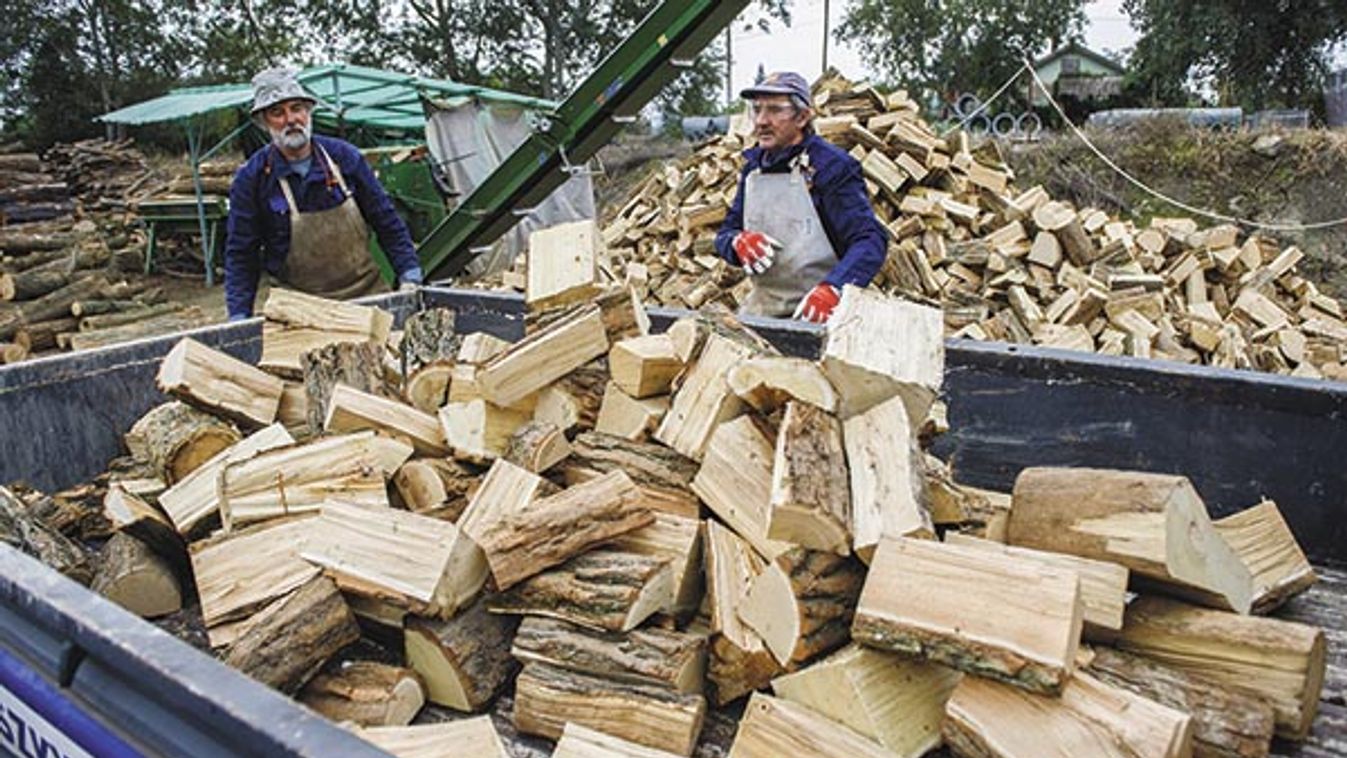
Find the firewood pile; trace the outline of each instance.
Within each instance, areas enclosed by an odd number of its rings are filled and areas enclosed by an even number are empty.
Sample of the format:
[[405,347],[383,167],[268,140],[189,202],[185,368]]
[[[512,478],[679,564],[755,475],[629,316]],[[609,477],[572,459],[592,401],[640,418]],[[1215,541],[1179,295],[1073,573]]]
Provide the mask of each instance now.
[[[451,310],[424,310],[395,332],[388,312],[273,289],[266,304],[262,357],[256,367],[185,338],[162,362],[156,383],[172,399],[145,414],[124,437],[130,453],[97,482],[53,497],[0,488],[0,530],[6,539],[146,618],[171,614],[194,595],[205,642],[221,659],[400,755],[507,755],[488,712],[504,697],[513,731],[559,741],[556,755],[692,755],[710,711],[747,697],[731,756],[921,755],[943,743],[959,756],[1267,756],[1272,735],[1304,740],[1315,717],[1326,664],[1322,630],[1265,615],[1316,577],[1271,501],[1214,522],[1186,477],[1122,471],[1026,469],[1010,496],[964,488],[919,442],[939,430],[944,324],[939,310],[848,286],[817,361],[785,357],[725,312],[693,315],[651,335],[633,288],[536,281],[524,339],[511,343],[483,333],[458,334]],[[351,656],[361,637],[387,647],[384,661]],[[108,539],[96,558],[70,537]]]
[[125,277],[143,269],[146,238],[131,207],[140,199],[160,189],[162,184],[129,142],[86,141],[53,146],[43,159],[31,153],[0,154],[0,363],[13,363],[44,352],[95,347],[153,334],[165,333],[202,325],[209,320],[200,310],[167,301],[163,290],[142,279]]
[[[963,131],[942,139],[919,116],[917,106],[901,92],[889,95],[831,78],[816,86],[817,132],[860,161],[877,215],[890,232],[888,257],[873,285],[881,291],[944,307],[948,335],[1270,372],[1313,378],[1347,379],[1347,325],[1341,305],[1298,271],[1302,251],[1228,225],[1201,228],[1189,218],[1154,218],[1144,225],[1052,199],[1041,187],[1018,188],[993,139],[977,144]],[[712,242],[736,191],[742,151],[755,141],[742,121],[731,134],[713,139],[680,163],[666,166],[641,184],[603,229],[606,271],[616,280],[634,282],[652,304],[695,309],[714,302],[737,308],[750,287],[740,270],[717,256]],[[523,288],[522,268],[492,283]]]

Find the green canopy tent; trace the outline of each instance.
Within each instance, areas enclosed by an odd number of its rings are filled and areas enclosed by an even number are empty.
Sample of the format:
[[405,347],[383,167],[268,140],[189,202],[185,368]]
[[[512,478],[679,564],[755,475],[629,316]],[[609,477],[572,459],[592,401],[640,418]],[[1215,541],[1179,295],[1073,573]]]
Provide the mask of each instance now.
[[[321,102],[313,117],[316,131],[343,133],[354,129],[360,136],[356,143],[424,142],[425,119],[422,98],[474,98],[488,103],[511,104],[532,110],[551,111],[556,107],[554,102],[489,88],[347,64],[332,64],[307,68],[297,74],[297,79]],[[248,118],[209,148],[203,145],[210,116],[227,111],[246,113],[253,99],[249,84],[226,84],[209,86],[178,88],[158,97],[104,114],[97,119],[106,123],[133,126],[161,123],[178,123],[186,133],[208,286],[213,284],[213,265],[200,172],[200,165],[251,127]]]

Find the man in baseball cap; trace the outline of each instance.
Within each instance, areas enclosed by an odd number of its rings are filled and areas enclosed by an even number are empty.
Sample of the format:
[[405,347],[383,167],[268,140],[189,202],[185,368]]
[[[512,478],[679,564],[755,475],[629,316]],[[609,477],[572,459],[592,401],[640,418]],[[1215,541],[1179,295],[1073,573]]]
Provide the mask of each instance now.
[[344,299],[388,290],[368,249],[369,226],[373,227],[403,289],[415,289],[423,277],[409,231],[357,147],[336,138],[312,135],[311,112],[320,101],[305,90],[291,70],[275,68],[254,76],[252,118],[272,138],[269,145],[255,152],[235,176],[231,186],[228,231],[224,260],[226,304],[231,321],[251,316],[262,271],[288,286],[325,297]]
[[887,233],[874,214],[858,160],[817,135],[812,126],[814,115],[809,85],[797,72],[775,72],[740,93],[748,102],[758,144],[744,152],[745,161],[736,197],[717,236],[716,249],[723,258],[744,268],[754,286],[742,312],[758,315],[801,318],[818,323],[826,322],[838,303],[843,285],[868,286],[886,257]]

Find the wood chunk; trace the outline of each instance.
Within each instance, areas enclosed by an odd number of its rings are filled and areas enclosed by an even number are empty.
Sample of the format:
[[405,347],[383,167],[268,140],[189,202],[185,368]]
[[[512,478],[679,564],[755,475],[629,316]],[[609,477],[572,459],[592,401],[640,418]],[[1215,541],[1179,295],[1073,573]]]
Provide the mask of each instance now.
[[707,322],[694,316],[690,316],[679,319],[670,326],[666,333],[672,342],[675,355],[679,361],[686,365],[697,359],[711,330]]
[[286,428],[291,434],[304,435],[310,432],[308,425],[308,405],[307,392],[301,382],[286,381],[277,411],[276,420]]
[[655,512],[653,523],[621,536],[610,543],[613,548],[624,552],[657,558],[668,562],[673,584],[670,603],[661,611],[680,618],[687,618],[696,612],[702,597],[702,549],[701,526],[698,520],[662,512]]
[[178,401],[172,401],[155,407],[137,420],[125,437],[127,447],[135,458],[149,463],[162,480],[170,484],[178,482],[225,448],[239,441],[240,435],[232,425]]
[[653,515],[644,505],[641,493],[625,473],[614,471],[601,477],[572,487],[556,495],[534,501],[524,513],[492,510],[481,514],[481,526],[471,533],[484,552],[490,568],[494,588],[503,591],[531,576],[561,563],[595,545],[653,522]]
[[727,371],[740,361],[752,356],[754,350],[722,334],[712,332],[706,339],[705,345],[696,361],[689,370],[668,411],[655,434],[656,440],[695,460],[701,460],[718,425],[735,417],[742,411],[744,404],[730,389],[726,380]]
[[[452,364],[459,352],[463,337],[456,332],[456,316],[453,310],[446,308],[427,308],[411,315],[405,320],[401,337],[397,342],[397,349],[400,359],[401,374],[409,380],[428,366],[438,364]],[[404,383],[404,393],[410,388]]]
[[356,332],[345,332],[313,327],[291,327],[267,320],[263,325],[262,352],[258,362],[258,368],[287,380],[302,380],[304,371],[301,358],[304,354],[319,350],[331,344],[371,342],[381,346],[382,342],[372,340],[367,334]]
[[701,694],[704,686],[706,647],[704,638],[696,635],[651,627],[622,633],[596,630],[557,619],[529,616],[523,620],[514,639],[512,654],[523,663],[545,663],[558,668],[618,681],[664,688],[681,694]]
[[549,469],[570,455],[571,447],[561,430],[553,423],[542,421],[531,421],[518,429],[511,438],[505,459],[533,473],[541,473]]
[[1119,648],[1268,700],[1274,709],[1277,736],[1303,741],[1308,735],[1318,707],[1325,674],[1326,650],[1324,631],[1315,627],[1278,619],[1246,616],[1193,606],[1158,596],[1142,596],[1129,605],[1123,630],[1116,644]]
[[840,416],[844,419],[860,414],[894,396],[901,397],[914,430],[923,423],[942,383],[944,367],[943,318],[940,310],[888,297],[852,286],[843,287],[842,299],[828,324],[821,360],[822,369],[837,391]]
[[224,467],[230,463],[244,460],[265,451],[294,444],[294,438],[279,424],[272,424],[224,449],[158,496],[158,502],[179,532],[188,536],[208,519],[217,514],[219,506],[219,479]]
[[765,356],[745,360],[732,367],[727,377],[728,385],[737,396],[756,410],[769,414],[790,400],[806,403],[829,413],[834,412],[837,406],[837,396],[830,382],[816,363],[800,358],[776,356]]
[[606,549],[597,549],[577,556],[556,567],[531,576],[490,600],[489,609],[494,613],[543,616],[561,619],[594,629],[621,632],[629,631],[672,602],[673,590],[671,571],[667,560]]
[[321,572],[318,568],[300,558],[299,553],[313,525],[310,517],[261,524],[256,527],[191,545],[191,559],[203,622],[208,630],[221,624],[247,617],[265,605],[299,587]]
[[475,718],[399,727],[371,727],[358,730],[357,734],[380,749],[399,758],[450,758],[461,755],[485,758],[511,758],[502,743],[490,716],[483,715]]
[[436,417],[399,402],[387,399],[338,383],[331,391],[322,428],[329,433],[346,433],[367,430],[372,430],[409,442],[417,455],[446,456],[450,453],[443,430]]
[[704,461],[692,483],[692,490],[741,537],[748,541],[758,553],[769,560],[790,549],[791,545],[767,537],[771,510],[771,488],[773,444],[748,416],[742,416],[718,426],[707,446]]
[[268,320],[294,327],[361,334],[371,341],[381,344],[387,341],[393,325],[393,314],[378,308],[327,299],[283,288],[272,288],[261,314]]
[[676,754],[648,747],[617,737],[593,730],[575,723],[566,723],[552,755],[555,758],[674,758]]
[[700,695],[678,694],[662,688],[618,682],[568,671],[539,663],[526,665],[516,681],[514,720],[520,732],[558,739],[566,723],[571,722],[644,745],[686,756],[691,755],[705,716],[706,702]]
[[475,712],[486,708],[519,668],[509,651],[519,623],[515,617],[492,614],[487,611],[487,600],[484,596],[453,618],[446,620],[410,616],[405,619],[405,653],[407,662],[425,680],[427,696],[431,702],[462,712]]
[[615,343],[609,351],[608,362],[612,379],[627,395],[638,399],[668,393],[675,377],[683,370],[684,364],[677,356],[672,339],[666,333],[628,338]]
[[962,675],[950,668],[879,651],[857,645],[851,645],[800,671],[779,677],[771,683],[776,696],[809,709],[879,743],[894,755],[916,758],[938,747],[941,741],[940,730],[946,702]]
[[482,393],[487,400],[502,407],[517,402],[607,352],[609,345],[600,310],[597,306],[588,306],[512,345],[509,349],[489,360],[480,367],[477,378]]
[[852,637],[861,644],[914,656],[1040,693],[1057,694],[1071,674],[1082,627],[1079,581],[1075,573],[1047,568],[1036,562],[991,554],[983,550],[911,539],[882,540],[876,552],[856,610]]
[[838,756],[861,758],[892,758],[892,754],[882,746],[846,726],[802,705],[756,692],[749,700],[729,754],[730,758],[778,758],[785,755],[794,758],[831,758]]
[[484,332],[474,332],[464,336],[456,357],[457,362],[477,366],[485,363],[508,349],[512,343]]
[[624,440],[610,435],[590,432],[577,435],[572,444],[572,453],[565,465],[567,471],[590,471],[604,473],[614,470],[621,470],[628,474],[641,490],[647,504],[652,509],[692,518],[699,517],[700,504],[698,498],[689,488],[698,468],[697,463],[662,445]]
[[298,696],[299,702],[336,723],[351,722],[363,727],[374,726],[404,726],[409,724],[425,703],[424,689],[419,676],[413,670],[372,661],[348,661],[332,672],[319,674],[308,683]]
[[644,441],[658,426],[670,407],[670,398],[666,395],[637,399],[630,396],[614,382],[610,382],[605,391],[602,404],[594,428],[596,432],[613,435],[634,441]]
[[330,500],[322,504],[319,518],[313,522],[300,556],[321,567],[347,592],[368,596],[421,614],[448,618],[468,604],[483,587],[487,570],[480,550],[450,522],[391,509],[375,509]]
[[358,432],[352,434],[321,438],[311,442],[266,451],[244,460],[225,463],[219,478],[220,512],[226,531],[241,523],[316,510],[327,499],[333,497],[371,507],[389,507],[385,482],[412,454],[412,446],[368,432]]
[[529,236],[525,301],[530,310],[544,310],[588,300],[598,291],[598,259],[605,253],[605,247],[596,222],[591,218],[534,230]]
[[1122,627],[1126,605],[1128,570],[1119,564],[1058,553],[1010,546],[950,531],[945,536],[945,543],[984,550],[997,555],[1038,562],[1045,567],[1075,572],[1079,577],[1086,637],[1109,639]]
[[1126,471],[1037,467],[1024,469],[1016,480],[1007,537],[1010,544],[1120,563],[1139,576],[1162,584],[1164,591],[1183,593],[1186,588],[1200,589],[1203,599],[1219,599],[1224,606],[1247,614],[1252,604],[1252,575],[1210,521],[1204,504],[1186,477]]
[[402,398],[414,408],[428,414],[434,414],[449,401],[449,395],[456,364],[448,361],[439,361],[422,365],[410,374],[404,374]]
[[294,695],[338,650],[359,639],[359,630],[355,618],[333,580],[318,575],[266,607],[249,624],[247,630],[230,647],[225,663],[282,692]]
[[91,581],[94,568],[85,552],[84,548],[32,513],[24,502],[8,488],[0,486],[0,544],[7,544],[37,559],[47,566],[86,586]]
[[850,531],[857,556],[868,562],[880,540],[886,537],[934,537],[934,529],[928,506],[929,497],[921,466],[921,453],[901,399],[893,398],[843,422],[843,434],[850,477],[851,515]]
[[779,664],[760,638],[750,632],[754,641],[750,647],[740,646],[722,633],[711,636],[707,675],[711,686],[709,696],[717,707],[725,705],[753,692],[765,689],[774,678],[786,673],[786,668]]
[[827,552],[796,547],[776,557],[752,582],[737,608],[741,620],[762,638],[776,659],[784,666],[809,660],[844,644],[849,638],[850,625],[865,576],[865,568],[853,558]]
[[965,676],[949,700],[942,734],[955,755],[973,758],[1076,758],[1089,755],[1104,758],[1133,758],[1140,756],[1179,758],[1191,755],[1192,727],[1190,716],[1079,672],[1067,682],[1060,698],[1049,698],[979,677]]
[[117,533],[108,541],[99,553],[98,569],[89,588],[143,618],[154,618],[176,612],[183,606],[178,576],[170,564],[139,540],[125,533]]
[[163,512],[132,492],[121,482],[110,482],[103,500],[103,514],[119,533],[127,534],[143,542],[158,555],[168,561],[174,572],[180,577],[190,576],[190,565],[187,556],[185,543],[173,524]]
[[429,515],[455,522],[466,507],[470,492],[477,486],[479,476],[462,464],[452,460],[429,458],[409,461],[399,468],[393,479],[393,483],[408,511]]
[[1274,731],[1273,709],[1269,703],[1260,698],[1141,656],[1104,647],[1094,650],[1085,671],[1100,681],[1135,693],[1150,700],[1191,715],[1193,726],[1193,755],[1197,758],[1262,758],[1268,755]]
[[1039,230],[1054,233],[1071,262],[1079,266],[1087,265],[1098,257],[1098,251],[1083,227],[1076,211],[1066,204],[1054,200],[1038,206],[1033,212],[1032,219]]
[[547,421],[553,423],[566,432],[577,429],[582,431],[594,428],[601,405],[604,388],[608,382],[607,372],[594,363],[575,371],[538,393],[533,414],[534,420]]
[[1317,576],[1281,515],[1275,502],[1265,499],[1257,505],[1216,521],[1214,526],[1241,558],[1253,577],[1254,585],[1251,611],[1258,614],[1269,613],[1291,597],[1307,589],[1315,583]]
[[842,425],[834,416],[811,405],[792,401],[787,403],[777,436],[772,474],[771,509],[767,533],[769,538],[813,549],[848,555],[851,549],[850,526],[852,519],[848,468],[842,439]]
[[439,420],[446,439],[455,457],[479,463],[492,461],[506,453],[512,436],[518,429],[528,422],[531,416],[529,412],[499,407],[484,400],[478,399],[466,402],[451,402],[439,409]]
[[457,526],[475,542],[480,543],[486,536],[488,528],[506,514],[522,512],[537,497],[541,495],[547,482],[537,475],[503,459],[496,461],[488,471],[457,522]]
[[762,647],[761,638],[740,620],[739,608],[754,579],[765,570],[768,563],[752,550],[748,542],[714,520],[709,519],[704,522],[705,568],[710,631],[723,634],[738,646],[751,651]]
[[275,418],[284,386],[281,380],[227,354],[210,348],[190,338],[183,338],[163,360],[156,378],[156,384],[161,391],[208,412],[224,416],[240,424],[262,426],[270,424]]
[[322,430],[328,414],[329,399],[338,385],[381,396],[396,397],[397,393],[391,391],[385,384],[383,362],[384,350],[381,343],[365,342],[333,342],[302,354],[300,360],[306,395],[306,407],[310,430],[315,434]]

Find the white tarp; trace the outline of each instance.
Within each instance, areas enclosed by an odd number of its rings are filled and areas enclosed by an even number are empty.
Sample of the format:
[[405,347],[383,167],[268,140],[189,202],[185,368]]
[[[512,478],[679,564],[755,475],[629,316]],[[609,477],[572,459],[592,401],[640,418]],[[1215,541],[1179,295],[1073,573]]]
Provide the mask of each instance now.
[[[530,135],[528,112],[521,107],[504,104],[485,104],[466,97],[452,102],[427,101],[426,138],[432,157],[444,170],[461,202],[520,144]],[[596,217],[593,187],[590,175],[580,174],[569,179],[495,244],[490,252],[478,256],[468,267],[469,274],[482,275],[507,269],[518,254],[526,249],[528,237],[532,230],[566,222]]]

